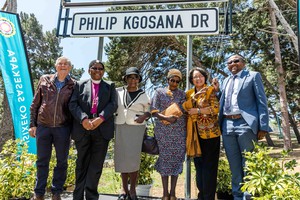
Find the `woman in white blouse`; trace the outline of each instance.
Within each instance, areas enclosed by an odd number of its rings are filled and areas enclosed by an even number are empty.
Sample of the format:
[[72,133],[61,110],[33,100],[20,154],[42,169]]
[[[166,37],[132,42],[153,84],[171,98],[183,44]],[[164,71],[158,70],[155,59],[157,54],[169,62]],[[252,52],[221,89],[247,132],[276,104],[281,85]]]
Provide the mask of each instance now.
[[[121,173],[122,183],[122,191],[117,200],[124,200],[126,199],[137,200],[136,191],[136,186],[141,159],[141,151],[144,133],[146,126],[145,120],[149,117],[150,100],[147,94],[138,86],[142,79],[137,68],[135,67],[131,67],[126,70],[126,75],[122,78],[127,85],[116,89],[118,94],[118,108],[115,121],[116,126],[115,137],[114,159],[115,167],[115,171]],[[130,191],[128,188],[128,180],[130,180]]]

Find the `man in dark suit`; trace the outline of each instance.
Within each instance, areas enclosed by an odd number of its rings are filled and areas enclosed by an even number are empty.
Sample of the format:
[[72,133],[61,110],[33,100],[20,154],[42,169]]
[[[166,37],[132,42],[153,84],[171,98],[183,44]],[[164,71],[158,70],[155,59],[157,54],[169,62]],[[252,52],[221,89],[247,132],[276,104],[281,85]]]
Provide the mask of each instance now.
[[112,83],[102,80],[104,73],[104,65],[98,60],[93,60],[89,65],[89,72],[91,79],[77,82],[75,86],[74,91],[69,104],[69,108],[74,118],[73,129],[71,133],[71,136],[75,143],[77,151],[76,170],[76,180],[73,195],[73,200],[83,200],[85,192],[85,198],[91,200],[98,200],[99,196],[97,189],[108,147],[109,140],[114,137],[114,119],[113,115],[117,109],[117,96],[114,83]]
[[243,151],[252,151],[254,147],[253,142],[263,138],[269,130],[269,121],[267,101],[260,73],[256,72],[252,72],[245,70],[245,59],[240,55],[237,54],[229,57],[227,64],[231,75],[224,80],[221,90],[219,120],[222,133],[223,142],[232,174],[232,192],[235,200],[243,199],[246,194],[243,194],[240,189],[243,181],[244,173],[245,158],[243,156]]

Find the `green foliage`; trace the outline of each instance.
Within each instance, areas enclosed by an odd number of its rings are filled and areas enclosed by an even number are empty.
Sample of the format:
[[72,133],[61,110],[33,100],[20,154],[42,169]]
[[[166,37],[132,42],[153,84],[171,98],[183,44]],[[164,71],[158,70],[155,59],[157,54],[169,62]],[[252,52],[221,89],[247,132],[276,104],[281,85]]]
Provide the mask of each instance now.
[[142,153],[141,158],[141,163],[138,178],[138,184],[145,185],[152,184],[153,182],[152,174],[154,170],[154,167],[156,159],[155,156],[144,153]]
[[232,189],[231,184],[231,173],[228,161],[226,158],[221,158],[219,161],[218,168],[217,183],[217,187],[216,192],[219,192],[231,194]]
[[[36,167],[35,163],[36,159],[36,155],[28,153],[28,148],[27,144],[18,139],[19,140],[8,140],[5,144],[0,154],[0,195],[1,199],[5,200],[13,198],[24,198],[29,199],[32,195],[36,177]],[[75,184],[75,168],[76,152],[72,146],[69,153],[68,166],[67,179],[64,187],[69,187]],[[55,158],[54,152],[50,161],[50,168],[47,187],[50,188],[53,174],[53,169],[56,163]]]
[[[240,53],[246,58],[247,64],[247,68],[260,72],[262,76],[269,103],[274,111],[272,114],[280,112],[280,103],[278,95],[279,88],[277,79],[278,73],[274,61],[275,59],[269,11],[269,1],[252,1],[238,0],[232,2],[233,11],[232,20],[232,24],[227,28],[232,29],[232,33],[224,36],[224,17],[220,15],[220,34],[216,36],[208,36],[196,35],[192,36],[192,66],[202,67],[207,69],[210,73],[211,77],[218,77],[221,83],[228,73],[226,62],[227,57],[235,53]],[[143,77],[143,81],[142,85],[146,85],[150,96],[155,89],[165,85],[167,71],[171,68],[177,68],[186,76],[186,55],[187,43],[186,36],[159,36],[151,37],[147,36],[139,37],[113,37],[105,47],[105,51],[108,56],[107,67],[109,65],[108,78],[122,85],[122,75],[124,75],[125,69],[130,66],[135,66],[142,70]],[[291,41],[290,34],[286,34],[282,24],[278,21],[278,32],[282,62],[285,72],[285,76],[286,92],[290,115],[296,120],[300,118],[300,93],[299,61],[299,57],[294,46]],[[296,34],[297,30],[297,14],[296,9],[290,9],[296,7],[295,1],[287,1],[277,0],[276,4],[289,25]],[[189,4],[149,7],[144,7],[141,9],[165,9],[194,8],[215,6],[220,8],[220,13],[228,11],[227,3],[221,3],[212,2],[207,4]],[[181,83],[180,88],[185,88],[185,82]],[[117,9],[125,9],[124,6]],[[134,9],[127,6],[126,9]]]
[[274,199],[282,199],[289,200],[300,199],[300,193],[299,189],[300,183],[300,176],[298,172],[294,174],[293,170],[296,165],[297,164],[295,160],[287,161],[288,152],[282,151],[282,161],[280,162],[278,158],[272,158],[270,155],[271,148],[269,148],[262,144],[256,144],[253,152],[246,152],[245,155],[246,161],[246,165],[245,170],[247,175],[244,178],[245,182],[242,187],[242,191],[246,191],[253,195],[253,199],[261,200]]
[[[29,14],[21,12],[20,17],[21,24],[24,36],[24,39],[27,50],[33,82],[38,79],[44,74],[48,74],[55,73],[55,62],[57,58],[63,55],[63,49],[60,45],[60,39],[56,37],[56,29],[49,31],[43,32],[42,26],[38,21],[34,14]],[[78,80],[82,75],[84,71],[82,67],[81,69],[72,69],[71,76]]]
[[[144,153],[142,153],[141,158],[141,163],[139,172],[138,177],[138,184],[145,185],[151,184],[153,183],[153,179],[152,174],[154,170],[154,166],[157,158],[155,156]],[[147,134],[153,136],[154,134],[154,129],[152,125],[148,127],[147,128]]]
[[31,197],[32,193],[31,187],[32,189],[34,187],[36,170],[34,165],[36,156],[27,152],[28,147],[26,143],[22,142],[19,140],[10,140],[5,143],[0,154],[0,193],[1,199],[6,200],[12,198],[19,198],[24,197],[28,199]]

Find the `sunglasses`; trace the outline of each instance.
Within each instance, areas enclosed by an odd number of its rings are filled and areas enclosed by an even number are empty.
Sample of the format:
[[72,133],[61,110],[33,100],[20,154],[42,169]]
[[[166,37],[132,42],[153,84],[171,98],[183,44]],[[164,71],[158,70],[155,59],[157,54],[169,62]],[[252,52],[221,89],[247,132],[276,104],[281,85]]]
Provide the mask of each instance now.
[[236,60],[232,60],[226,63],[229,65],[233,63],[239,63],[241,61],[238,59],[234,59]]
[[103,71],[105,69],[103,68],[91,67],[92,70],[97,71]]
[[174,83],[176,82],[178,84],[181,82],[178,80],[170,79],[171,82]]

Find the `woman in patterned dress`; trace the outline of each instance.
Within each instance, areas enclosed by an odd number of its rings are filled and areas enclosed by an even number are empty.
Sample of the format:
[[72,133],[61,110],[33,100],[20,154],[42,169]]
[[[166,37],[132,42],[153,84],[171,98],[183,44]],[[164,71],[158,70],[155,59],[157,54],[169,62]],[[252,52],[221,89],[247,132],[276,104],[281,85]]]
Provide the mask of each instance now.
[[[170,69],[167,76],[168,86],[165,88],[161,88],[157,89],[155,94],[151,102],[151,110],[153,114],[157,119],[155,129],[154,127],[155,136],[157,140],[159,148],[159,157],[155,165],[155,169],[160,173],[162,179],[163,189],[163,200],[176,200],[176,196],[175,192],[178,176],[182,172],[183,168],[183,163],[185,159],[186,139],[186,122],[185,117],[166,116],[161,113],[163,111],[174,102],[178,104],[183,111],[181,106],[185,99],[185,92],[177,87],[182,79],[182,75],[180,71],[176,69]],[[171,177],[171,187],[169,192],[168,188],[169,177]],[[166,121],[168,122],[168,124],[162,123]]]

